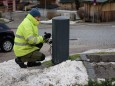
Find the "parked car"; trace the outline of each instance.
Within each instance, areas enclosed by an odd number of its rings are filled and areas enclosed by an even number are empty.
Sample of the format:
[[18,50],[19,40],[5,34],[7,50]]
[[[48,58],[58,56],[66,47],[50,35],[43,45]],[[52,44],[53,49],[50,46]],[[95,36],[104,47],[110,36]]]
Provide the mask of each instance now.
[[14,36],[15,38],[14,32],[10,29],[12,28],[9,28],[6,24],[2,23],[0,23],[0,47],[1,51],[8,52],[12,51],[12,50],[14,43]]

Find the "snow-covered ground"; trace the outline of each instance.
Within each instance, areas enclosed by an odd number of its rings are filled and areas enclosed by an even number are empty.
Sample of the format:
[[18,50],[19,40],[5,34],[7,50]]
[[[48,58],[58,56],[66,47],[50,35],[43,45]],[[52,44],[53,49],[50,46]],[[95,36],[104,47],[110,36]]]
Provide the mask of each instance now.
[[86,84],[88,79],[88,74],[87,76],[86,70],[82,63],[83,62],[71,61],[69,60],[58,65],[53,66],[49,68],[44,68],[44,69],[37,67],[22,69],[13,61],[15,60],[9,60],[11,61],[1,63],[0,66],[0,86],[47,86],[51,85],[56,86],[65,86],[75,84]]
[[[14,59],[12,60],[10,60],[6,62],[0,63],[0,86],[52,86],[50,85],[55,86],[71,86],[77,84],[83,84],[81,85],[87,84],[88,78],[88,76],[85,68],[82,62],[80,61],[72,61],[68,60],[57,65],[47,68],[42,68],[41,66],[39,67],[32,67],[24,69],[20,68],[14,61]],[[94,50],[90,50],[82,53],[86,53],[101,52],[115,52],[115,49],[96,49]],[[49,56],[48,60],[50,58]]]
[[[40,21],[40,23],[45,24],[52,24],[52,19],[50,20],[44,20]],[[70,25],[76,24],[76,21],[70,21]]]

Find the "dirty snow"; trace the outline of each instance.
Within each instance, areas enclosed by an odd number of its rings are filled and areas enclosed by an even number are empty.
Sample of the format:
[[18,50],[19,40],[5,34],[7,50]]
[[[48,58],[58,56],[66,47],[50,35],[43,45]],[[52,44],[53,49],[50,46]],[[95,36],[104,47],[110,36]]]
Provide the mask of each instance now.
[[51,85],[56,86],[64,86],[78,84],[86,84],[88,80],[88,76],[86,70],[81,61],[71,61],[69,60],[58,65],[53,66],[49,68],[45,68],[43,69],[39,67],[37,67],[22,69],[13,61],[15,60],[10,60],[7,62],[0,63],[0,77],[1,83],[0,81],[0,86],[47,86]]
[[115,48],[110,48],[108,49],[93,49],[83,52],[85,55],[85,53],[89,53],[102,52],[115,52]]
[[[14,59],[12,60],[10,60],[6,62],[0,63],[0,86],[52,86],[50,85],[55,86],[71,86],[77,84],[83,84],[81,85],[87,84],[88,78],[88,76],[85,68],[82,62],[80,61],[72,61],[68,60],[57,65],[47,68],[42,68],[42,66],[38,67],[32,67],[24,69],[20,68],[14,61]],[[90,50],[82,53],[86,53],[103,52],[115,52],[115,49],[93,49],[95,50]],[[49,58],[45,60],[51,59],[51,57],[47,57]]]

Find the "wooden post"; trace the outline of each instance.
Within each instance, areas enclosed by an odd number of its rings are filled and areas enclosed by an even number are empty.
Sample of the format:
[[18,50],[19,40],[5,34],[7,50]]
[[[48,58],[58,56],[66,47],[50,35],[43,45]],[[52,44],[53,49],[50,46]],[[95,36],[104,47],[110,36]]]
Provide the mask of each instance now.
[[13,11],[16,11],[16,0],[13,0]]
[[96,0],[94,0],[93,5],[93,22],[95,22],[95,17],[96,5]]

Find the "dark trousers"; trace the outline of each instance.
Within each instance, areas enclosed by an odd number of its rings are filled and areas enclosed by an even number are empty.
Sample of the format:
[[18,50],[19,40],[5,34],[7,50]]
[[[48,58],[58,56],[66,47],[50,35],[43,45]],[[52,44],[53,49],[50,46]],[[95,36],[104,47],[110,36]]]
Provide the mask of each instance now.
[[38,51],[40,50],[35,50],[37,51],[34,51],[24,56],[18,57],[18,59],[19,57],[21,61],[24,62],[30,62],[39,61],[43,61],[45,59],[45,55],[42,53]]

